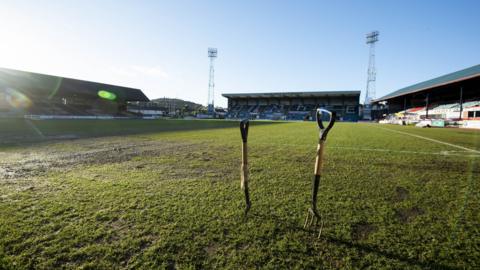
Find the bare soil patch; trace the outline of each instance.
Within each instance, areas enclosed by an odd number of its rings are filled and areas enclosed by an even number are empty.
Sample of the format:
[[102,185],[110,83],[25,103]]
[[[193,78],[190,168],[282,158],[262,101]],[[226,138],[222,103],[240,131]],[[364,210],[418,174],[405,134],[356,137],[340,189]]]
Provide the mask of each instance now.
[[400,202],[406,200],[409,196],[409,190],[403,187],[396,187],[395,191],[395,195],[393,197],[393,201],[396,202]]
[[416,206],[415,207],[403,209],[397,209],[395,212],[395,217],[402,223],[408,223],[410,222],[418,216],[424,214],[424,210]]
[[352,240],[356,241],[360,240],[364,240],[368,238],[370,234],[371,234],[377,231],[378,229],[376,226],[370,223],[366,222],[358,222],[360,223],[356,223],[352,226],[351,235]]

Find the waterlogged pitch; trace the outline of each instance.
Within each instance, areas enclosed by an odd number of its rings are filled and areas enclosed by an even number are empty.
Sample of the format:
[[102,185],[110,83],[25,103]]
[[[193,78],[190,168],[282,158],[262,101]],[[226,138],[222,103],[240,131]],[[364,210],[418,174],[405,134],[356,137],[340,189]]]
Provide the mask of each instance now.
[[303,230],[303,221],[307,213],[318,133],[316,122],[299,122],[293,123],[251,122],[249,134],[250,189],[252,206],[247,219],[243,218],[244,200],[240,185],[241,139],[237,121],[48,121],[0,120],[0,268],[132,268],[189,269],[220,268],[241,269],[264,268],[384,268],[388,269],[461,268],[479,269],[480,265],[480,131],[454,129],[429,129],[371,124],[337,123],[329,135],[326,145],[324,173],[319,192],[319,206],[325,222],[321,238],[317,240],[315,231]]

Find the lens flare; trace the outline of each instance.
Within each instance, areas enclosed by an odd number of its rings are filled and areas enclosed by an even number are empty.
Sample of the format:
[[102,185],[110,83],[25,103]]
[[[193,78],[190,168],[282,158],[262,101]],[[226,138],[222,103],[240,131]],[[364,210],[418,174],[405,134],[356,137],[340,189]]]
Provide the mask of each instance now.
[[6,88],[6,100],[10,106],[11,106],[16,109],[24,109],[28,108],[32,105],[32,101],[24,94],[16,90],[10,88]]
[[54,85],[48,97],[48,99],[52,99],[58,92],[62,83],[63,79],[64,78],[58,77],[56,79],[55,77]]
[[104,99],[111,100],[111,101],[116,100],[117,97],[116,94],[113,93],[105,90],[101,90],[99,91],[98,92],[98,96]]

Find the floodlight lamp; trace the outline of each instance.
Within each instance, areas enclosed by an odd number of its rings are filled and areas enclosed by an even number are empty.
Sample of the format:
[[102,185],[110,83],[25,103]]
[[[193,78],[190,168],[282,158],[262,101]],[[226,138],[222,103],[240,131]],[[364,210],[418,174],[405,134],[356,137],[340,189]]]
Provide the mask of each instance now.
[[367,40],[366,42],[367,44],[374,43],[378,41],[379,31],[373,31],[367,34],[366,35]]
[[208,48],[208,57],[213,57],[213,58],[217,57],[217,48]]

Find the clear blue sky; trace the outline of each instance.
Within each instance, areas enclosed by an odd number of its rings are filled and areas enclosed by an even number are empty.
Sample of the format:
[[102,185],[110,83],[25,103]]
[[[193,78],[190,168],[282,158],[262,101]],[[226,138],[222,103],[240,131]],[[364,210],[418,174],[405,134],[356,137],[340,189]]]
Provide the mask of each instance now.
[[366,84],[368,57],[368,47],[365,43],[365,34],[372,30],[380,30],[380,40],[377,45],[377,97],[402,87],[480,63],[480,1],[261,1],[33,1],[3,1],[0,7],[0,66],[141,88],[149,98],[176,97],[206,104],[207,100],[209,62],[207,56],[207,47],[217,47],[220,53],[216,63],[216,105],[227,105],[220,93],[245,92],[344,90],[357,89],[362,90],[362,101]]

